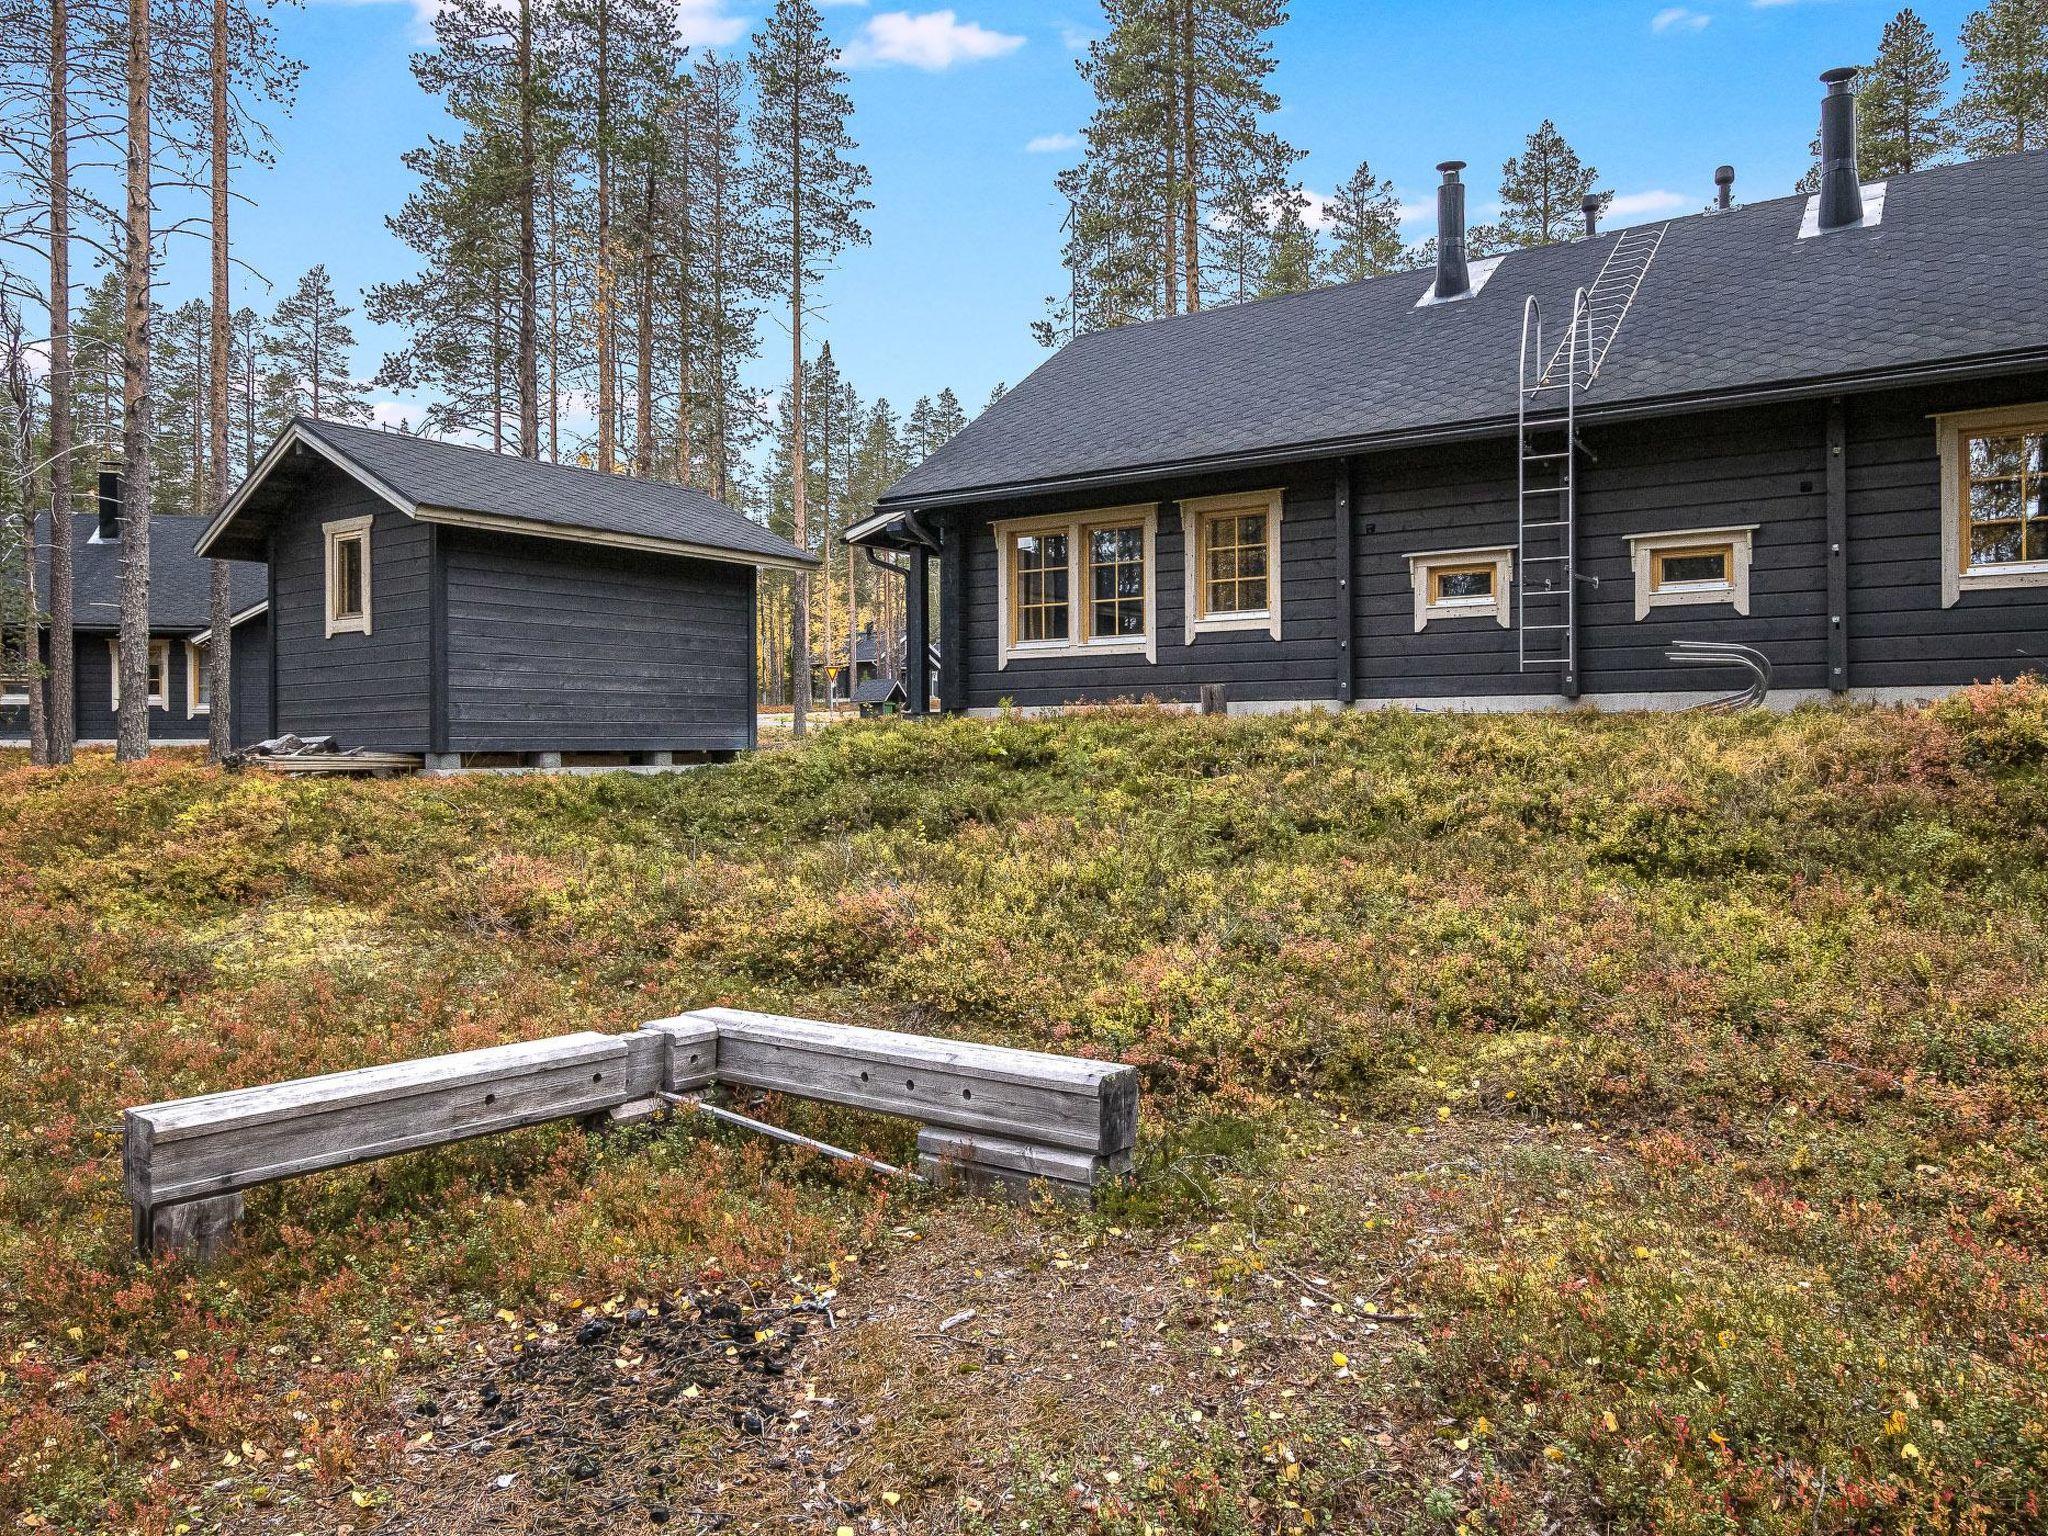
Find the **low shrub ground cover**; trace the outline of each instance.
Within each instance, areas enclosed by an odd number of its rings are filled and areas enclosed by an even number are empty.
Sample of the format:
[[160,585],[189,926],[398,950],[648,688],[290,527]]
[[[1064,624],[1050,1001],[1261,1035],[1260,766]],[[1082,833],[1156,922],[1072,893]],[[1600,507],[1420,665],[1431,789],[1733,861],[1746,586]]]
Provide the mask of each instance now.
[[[1133,1244],[1219,1322],[1245,1297],[1322,1279],[1401,1313],[1287,1435],[1247,1422],[1244,1392],[1193,1422],[1169,1393],[1111,1428],[1156,1450],[1106,1484],[1087,1434],[1050,1439],[1036,1463],[992,1463],[1013,1499],[875,1506],[863,1519],[983,1529],[1545,1531],[2037,1530],[2048,1514],[2048,686],[1980,688],[1923,711],[1807,710],[1789,716],[1484,718],[1394,714],[1216,720],[1129,709],[1044,721],[842,724],[804,748],[683,775],[319,784],[213,772],[186,758],[0,775],[0,1522],[60,1529],[294,1528],[391,1519],[379,1480],[408,1436],[393,1399],[504,1317],[574,1316],[588,1302],[721,1284],[829,1287],[852,1255],[889,1253],[907,1197],[726,1136],[539,1130],[259,1192],[245,1243],[209,1272],[129,1260],[116,1131],[122,1104],[578,1028],[613,1028],[711,1001],[1125,1058],[1146,1075],[1144,1178],[1091,1217],[1041,1217],[1065,1243]],[[900,1157],[904,1133],[814,1114],[810,1122]],[[891,1424],[921,1422],[910,1401],[869,1429],[862,1464],[889,1465]],[[1232,1355],[1185,1317],[1191,1370]]]

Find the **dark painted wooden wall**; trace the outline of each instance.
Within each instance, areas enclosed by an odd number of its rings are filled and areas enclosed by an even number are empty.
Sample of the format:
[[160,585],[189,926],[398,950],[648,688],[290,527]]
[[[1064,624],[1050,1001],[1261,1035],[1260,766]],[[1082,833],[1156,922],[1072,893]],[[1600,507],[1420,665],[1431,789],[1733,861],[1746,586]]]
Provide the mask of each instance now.
[[[1232,701],[1329,701],[1337,696],[1339,592],[1334,579],[1336,466],[1319,463],[1248,475],[985,506],[951,516],[967,535],[961,555],[941,563],[967,601],[945,596],[940,631],[967,659],[964,685],[948,689],[949,708],[1124,698],[1192,699],[1203,682],[1227,683]],[[1580,569],[1599,583],[1582,587],[1582,685],[1587,696],[1700,691],[1740,679],[1670,666],[1662,652],[1676,638],[1727,639],[1758,645],[1772,658],[1779,688],[1820,691],[1829,687],[1828,403],[1816,399],[1588,429],[1594,459],[1581,471]],[[1163,518],[1158,539],[1159,657],[1066,657],[996,666],[996,560],[990,520],[1261,487],[1288,485],[1283,525],[1286,635],[1279,643],[1260,633],[1182,641],[1182,560],[1178,519]],[[1847,464],[1849,685],[1858,689],[1940,687],[2048,668],[2048,588],[1966,593],[1954,608],[1941,607],[1941,509],[1934,413],[2048,399],[2048,375],[1846,398],[1842,406]],[[1408,553],[1516,544],[1515,461],[1510,439],[1361,456],[1353,469],[1351,675],[1360,701],[1540,697],[1556,693],[1555,674],[1518,671],[1515,632],[1491,618],[1437,619],[1416,633]],[[1637,621],[1628,534],[1754,523],[1750,613],[1725,605],[1654,608]]]
[[1226,682],[1232,701],[1251,702],[1330,697],[1335,687],[1340,616],[1334,561],[1334,503],[1338,465],[1322,464],[1158,487],[1043,500],[1002,507],[1000,517],[1037,516],[1174,497],[1194,497],[1285,487],[1282,522],[1282,636],[1277,641],[1264,630],[1198,635],[1190,646],[1185,631],[1185,570],[1181,518],[1171,505],[1162,509],[1156,534],[1157,661],[1138,655],[1019,658],[1000,668],[997,627],[997,550],[988,515],[966,516],[964,555],[968,601],[963,612],[945,616],[937,627],[944,647],[956,633],[967,658],[965,707],[991,708],[1006,700],[1022,707],[1054,705],[1079,697],[1193,701],[1204,683]]
[[[290,516],[278,519],[271,541],[274,732],[338,737],[341,747],[411,752],[429,751],[429,531],[337,471],[311,481]],[[371,532],[371,633],[325,636],[325,523],[367,514],[376,517]]]
[[231,658],[232,734],[237,747],[253,744],[273,735],[270,720],[271,653],[269,615],[264,613],[245,621],[233,630]]
[[448,732],[445,750],[463,752],[520,751],[738,750],[752,745],[752,567],[444,528],[438,532],[445,566]]
[[[113,742],[117,728],[112,706],[111,635],[80,630],[75,636],[75,704],[78,741],[82,744],[104,744]],[[149,727],[152,741],[167,744],[205,742],[208,732],[207,714],[187,715],[187,655],[184,635],[158,637],[169,640],[169,669],[166,707],[149,710]],[[28,731],[26,706],[0,707],[0,740],[26,742]],[[45,631],[41,653],[47,664],[49,639]]]

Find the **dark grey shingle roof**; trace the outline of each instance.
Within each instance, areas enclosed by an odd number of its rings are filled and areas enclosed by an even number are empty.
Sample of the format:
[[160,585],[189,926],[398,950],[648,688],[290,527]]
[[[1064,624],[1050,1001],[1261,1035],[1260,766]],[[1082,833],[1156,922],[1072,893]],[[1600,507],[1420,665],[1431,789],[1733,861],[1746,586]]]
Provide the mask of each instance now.
[[[160,516],[151,520],[149,612],[152,633],[192,634],[210,625],[211,561],[194,554],[193,542],[204,522],[195,518]],[[120,564],[125,546],[119,542],[99,543],[92,538],[97,526],[96,513],[71,514],[74,585],[74,629],[112,631],[118,627]],[[266,598],[268,581],[263,565],[240,561],[229,561],[233,611],[238,612]],[[39,600],[47,610],[49,595],[47,538],[38,538]],[[46,534],[47,520],[38,529]]]
[[858,705],[886,703],[893,699],[908,698],[901,680],[875,675],[861,682],[853,693],[853,701]]
[[[1413,272],[1083,336],[1063,349],[887,493],[890,505],[1161,466],[1477,426],[1513,417],[1523,301],[1537,295],[1552,336],[1560,334],[1575,287],[1592,284],[1618,232],[1509,255],[1473,300],[1417,309],[1430,275]],[[1927,170],[1891,181],[1881,223],[1798,240],[1805,198],[1785,198],[1674,220],[1584,408],[1593,411],[1685,396],[1743,392],[2048,349],[2048,151]]]
[[718,500],[688,487],[526,459],[403,433],[299,417],[294,426],[332,448],[414,504],[544,524],[681,543],[776,560],[805,560],[795,546]]

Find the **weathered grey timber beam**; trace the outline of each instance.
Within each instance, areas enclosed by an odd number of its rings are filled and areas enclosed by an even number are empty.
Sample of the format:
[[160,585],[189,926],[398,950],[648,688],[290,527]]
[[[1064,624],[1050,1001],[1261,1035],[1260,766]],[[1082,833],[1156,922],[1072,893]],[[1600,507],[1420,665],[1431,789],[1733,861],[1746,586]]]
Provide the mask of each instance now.
[[1100,1155],[1126,1151],[1135,1144],[1138,1088],[1136,1070],[1120,1064],[714,1007],[686,1016],[716,1024],[719,1034],[717,1077],[721,1084],[759,1088],[917,1120],[927,1125]]

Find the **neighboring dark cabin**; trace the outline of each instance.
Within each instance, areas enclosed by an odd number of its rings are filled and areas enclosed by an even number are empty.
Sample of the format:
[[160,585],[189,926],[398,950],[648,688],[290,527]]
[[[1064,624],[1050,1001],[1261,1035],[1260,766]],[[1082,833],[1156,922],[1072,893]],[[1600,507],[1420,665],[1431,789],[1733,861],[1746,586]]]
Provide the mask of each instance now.
[[927,573],[938,566],[945,710],[1145,698],[1189,703],[1219,684],[1232,708],[1398,703],[1437,708],[1678,705],[1720,694],[1743,679],[1672,664],[1665,651],[1677,639],[1742,641],[1769,657],[1776,703],[1835,696],[1904,700],[2041,668],[2048,651],[2048,230],[2048,152],[1945,166],[1866,186],[1855,177],[1852,75],[1829,72],[1821,191],[1738,207],[1724,166],[1718,206],[1693,216],[1468,263],[1460,165],[1441,166],[1439,267],[1081,336],[895,486],[849,540],[911,556],[911,655],[919,653]]
[[[149,607],[150,631],[149,735],[157,745],[204,744],[209,738],[212,703],[204,664],[210,631],[211,562],[194,553],[192,539],[198,520],[159,516],[151,521]],[[69,515],[74,576],[74,703],[78,745],[105,746],[115,741],[118,691],[115,655],[123,542],[120,474],[112,469],[101,472],[96,508]],[[232,604],[232,735],[239,746],[268,736],[268,629],[264,573],[259,566],[230,561]],[[33,681],[13,676],[0,683],[0,745],[24,746],[28,739],[28,688],[50,686],[47,675]],[[46,512],[37,525],[37,595],[46,613],[49,605],[49,520]],[[40,631],[39,656],[46,670],[51,656],[47,625]]]
[[909,698],[901,681],[894,678],[875,676],[864,680],[856,689],[852,699],[862,717],[872,717],[903,712],[908,708]]
[[816,562],[722,503],[685,487],[549,464],[389,431],[297,418],[202,536],[198,547],[266,565],[274,634],[270,689],[275,732],[335,737],[340,747],[420,755],[431,767],[668,761],[727,755],[755,744],[755,586],[759,566],[801,568]]

